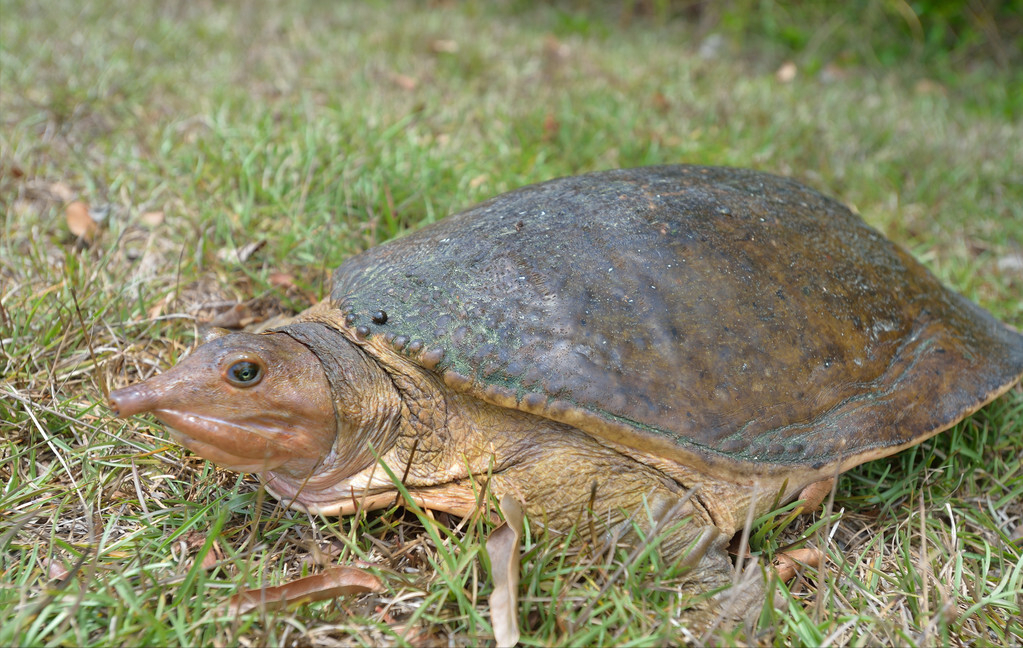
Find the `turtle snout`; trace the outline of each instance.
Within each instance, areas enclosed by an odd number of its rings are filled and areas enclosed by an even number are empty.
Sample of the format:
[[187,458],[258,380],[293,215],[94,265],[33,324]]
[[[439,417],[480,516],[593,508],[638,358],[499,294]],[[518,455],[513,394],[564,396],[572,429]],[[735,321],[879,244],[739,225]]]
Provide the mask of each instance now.
[[144,383],[142,383],[115,390],[109,394],[108,404],[115,417],[123,418],[150,411],[156,407],[157,401],[156,393]]

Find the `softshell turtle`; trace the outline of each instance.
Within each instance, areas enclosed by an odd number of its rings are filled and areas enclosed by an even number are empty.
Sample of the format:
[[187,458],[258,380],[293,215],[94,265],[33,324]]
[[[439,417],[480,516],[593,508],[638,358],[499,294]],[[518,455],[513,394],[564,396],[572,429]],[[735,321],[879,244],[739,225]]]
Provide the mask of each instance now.
[[384,463],[425,507],[463,514],[475,508],[483,481],[498,495],[511,494],[546,527],[566,530],[589,508],[609,526],[635,524],[648,528],[669,512],[684,522],[664,546],[668,552],[702,549],[693,580],[708,587],[728,581],[732,570],[723,547],[752,510],[756,515],[857,464],[895,453],[945,430],[1012,387],[1023,373],[1023,337],[941,283],[923,266],[842,205],[789,179],[748,170],[685,165],[610,171],[554,180],[513,191],[351,258],[335,272],[331,296],[282,327],[261,334],[229,333],[203,344],[172,370],[110,394],[111,407],[121,417],[152,411],[181,445],[232,470],[263,473],[266,490],[293,507],[329,515],[394,503],[396,486],[377,462]]

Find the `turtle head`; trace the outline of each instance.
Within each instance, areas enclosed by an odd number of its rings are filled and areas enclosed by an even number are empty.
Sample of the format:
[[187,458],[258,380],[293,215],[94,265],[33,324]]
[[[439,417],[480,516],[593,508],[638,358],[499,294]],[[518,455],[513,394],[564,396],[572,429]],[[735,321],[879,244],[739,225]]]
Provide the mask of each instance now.
[[330,386],[318,357],[304,345],[284,333],[261,334],[229,333],[218,337],[197,348],[192,354],[175,367],[144,382],[113,391],[109,397],[109,404],[115,415],[121,418],[149,412],[170,428],[173,440],[204,458],[241,473],[273,471],[299,477],[311,475],[332,451],[337,435],[338,425]]

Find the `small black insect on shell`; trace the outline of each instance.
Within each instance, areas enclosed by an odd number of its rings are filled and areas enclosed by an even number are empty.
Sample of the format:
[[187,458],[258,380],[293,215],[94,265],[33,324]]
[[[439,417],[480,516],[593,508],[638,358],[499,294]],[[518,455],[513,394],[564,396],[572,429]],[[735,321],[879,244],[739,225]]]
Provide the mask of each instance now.
[[382,310],[378,310],[372,314],[372,319],[373,323],[380,325],[387,323],[388,316],[386,312]]
[[349,313],[345,316],[345,320],[346,324],[351,325],[355,323],[357,319],[357,316],[353,313]]
[[363,325],[356,328],[356,336],[361,339],[366,337],[369,335],[370,331],[369,327]]

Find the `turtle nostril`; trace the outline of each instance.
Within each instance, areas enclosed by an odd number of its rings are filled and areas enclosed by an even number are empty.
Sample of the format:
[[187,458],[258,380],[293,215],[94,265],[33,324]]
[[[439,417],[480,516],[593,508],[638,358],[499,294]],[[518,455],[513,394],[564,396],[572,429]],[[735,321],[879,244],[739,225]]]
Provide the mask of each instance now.
[[108,404],[115,417],[123,418],[155,409],[157,401],[156,394],[145,383],[142,383],[115,390],[109,394]]

